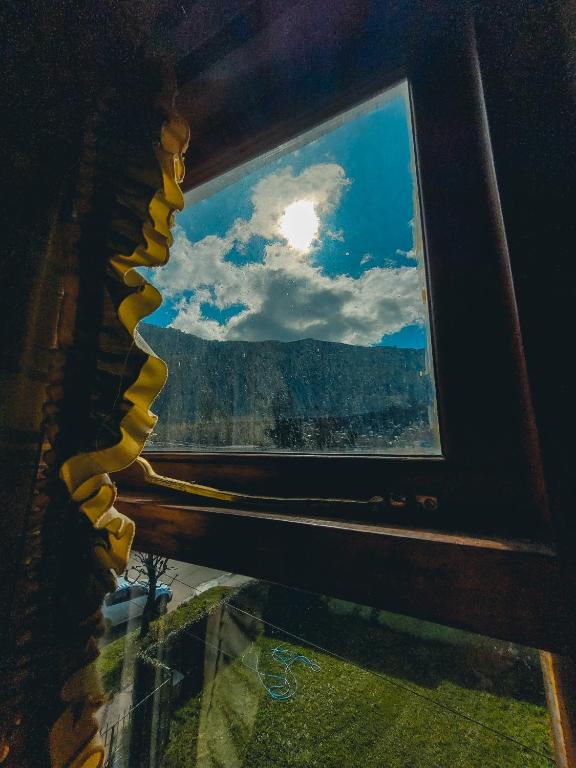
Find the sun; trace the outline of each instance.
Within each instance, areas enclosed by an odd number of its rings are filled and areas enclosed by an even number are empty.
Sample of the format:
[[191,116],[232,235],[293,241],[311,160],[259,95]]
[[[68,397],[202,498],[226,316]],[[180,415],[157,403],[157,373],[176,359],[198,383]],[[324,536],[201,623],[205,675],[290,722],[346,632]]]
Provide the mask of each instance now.
[[319,226],[319,219],[316,213],[314,204],[311,200],[302,199],[294,202],[287,206],[280,220],[279,225],[280,232],[286,239],[291,247],[302,252],[307,251],[318,234]]

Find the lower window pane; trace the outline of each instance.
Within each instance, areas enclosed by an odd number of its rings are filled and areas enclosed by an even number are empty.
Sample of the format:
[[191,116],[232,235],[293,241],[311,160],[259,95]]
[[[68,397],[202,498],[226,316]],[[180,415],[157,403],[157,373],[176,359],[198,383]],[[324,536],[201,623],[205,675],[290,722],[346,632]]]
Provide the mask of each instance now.
[[103,610],[108,627],[98,664],[110,699],[101,714],[101,730],[108,749],[107,767],[216,768],[330,768],[355,767],[426,768],[502,766],[528,768],[554,765],[548,717],[538,654],[535,650],[342,601],[196,566],[136,554],[125,578],[146,586],[147,599],[133,598],[113,616],[109,607]]

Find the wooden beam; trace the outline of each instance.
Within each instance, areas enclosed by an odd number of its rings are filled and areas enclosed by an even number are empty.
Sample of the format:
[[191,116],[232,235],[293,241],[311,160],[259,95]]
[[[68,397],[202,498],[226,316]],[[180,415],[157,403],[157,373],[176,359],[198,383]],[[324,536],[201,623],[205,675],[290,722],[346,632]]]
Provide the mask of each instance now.
[[576,675],[573,662],[567,657],[542,651],[541,659],[548,709],[551,721],[556,761],[559,768],[571,768],[576,765],[576,713],[574,692],[576,688]]
[[192,506],[178,493],[123,494],[117,501],[117,508],[136,521],[136,548],[184,561],[222,569],[328,595],[552,651],[559,651],[565,646],[561,628],[565,625],[556,557],[547,547],[524,543],[315,518],[272,512]]

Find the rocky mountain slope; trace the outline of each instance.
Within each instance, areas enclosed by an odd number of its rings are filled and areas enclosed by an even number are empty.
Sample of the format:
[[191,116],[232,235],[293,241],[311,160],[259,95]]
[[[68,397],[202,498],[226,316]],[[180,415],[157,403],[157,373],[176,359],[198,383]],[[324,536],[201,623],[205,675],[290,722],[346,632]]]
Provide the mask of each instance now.
[[430,452],[435,440],[430,424],[433,393],[426,369],[424,350],[387,347],[363,347],[308,339],[292,342],[209,341],[173,329],[141,324],[140,333],[159,356],[167,362],[169,371],[168,383],[153,406],[160,418],[149,447],[177,449],[186,446],[203,449],[245,448],[254,449],[413,452]]

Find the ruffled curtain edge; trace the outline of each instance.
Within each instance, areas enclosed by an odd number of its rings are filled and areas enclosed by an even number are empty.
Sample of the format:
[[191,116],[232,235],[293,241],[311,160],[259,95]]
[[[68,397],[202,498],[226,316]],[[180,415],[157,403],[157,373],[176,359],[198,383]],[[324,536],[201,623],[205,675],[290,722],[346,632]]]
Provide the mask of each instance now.
[[[115,254],[108,263],[112,274],[130,290],[117,309],[117,318],[147,357],[136,380],[120,394],[128,407],[120,425],[120,440],[113,446],[96,451],[75,454],[62,464],[59,474],[71,497],[96,529],[103,530],[108,534],[110,566],[119,574],[126,568],[135,530],[134,522],[115,509],[116,489],[108,474],[130,466],[139,455],[157,420],[149,408],[166,381],[167,371],[165,363],[137,343],[136,327],[141,320],[161,305],[161,295],[134,268],[160,266],[167,262],[172,241],[171,229],[176,211],[182,210],[185,201],[179,185],[184,177],[184,156],[189,140],[188,123],[175,113],[162,127],[160,141],[155,150],[162,175],[162,187],[155,192],[148,205],[148,218],[143,224],[141,241],[131,254]],[[85,719],[93,719],[94,704],[87,690],[96,698],[100,689],[92,664],[81,669],[70,678],[61,693],[67,707],[49,732],[52,768],[102,768],[105,754],[95,721],[90,725]],[[75,734],[90,734],[74,755],[70,756],[70,745],[76,741]],[[77,702],[82,702],[83,712],[77,711]]]

